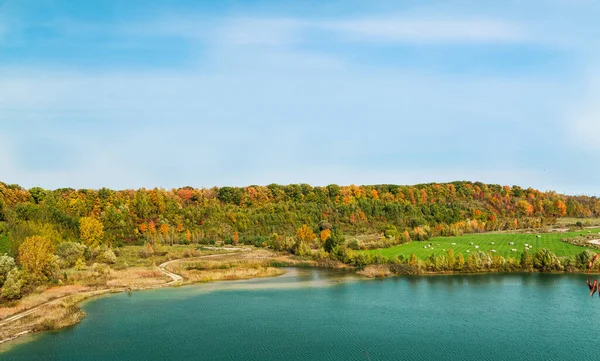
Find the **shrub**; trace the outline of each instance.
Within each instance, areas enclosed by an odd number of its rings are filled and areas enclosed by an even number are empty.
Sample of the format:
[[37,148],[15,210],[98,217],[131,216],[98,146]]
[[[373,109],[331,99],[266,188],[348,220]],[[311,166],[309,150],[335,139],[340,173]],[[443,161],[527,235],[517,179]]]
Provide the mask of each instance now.
[[5,254],[1,256],[0,257],[0,287],[3,285],[9,272],[16,266],[15,259]]
[[104,262],[109,264],[113,264],[117,262],[117,258],[114,252],[111,248],[109,248],[105,250],[103,254],[103,258]]
[[65,267],[72,267],[78,260],[84,256],[85,250],[85,246],[79,243],[75,242],[63,242],[58,245],[56,249],[55,254],[59,256],[62,262]]
[[17,299],[21,297],[21,290],[24,283],[23,276],[22,272],[17,269],[18,268],[13,268],[8,274],[5,282],[2,289],[2,297],[8,300],[12,300]]
[[151,245],[147,243],[146,245],[139,250],[138,254],[140,258],[147,258],[151,257],[154,253],[153,249]]
[[84,270],[88,267],[87,266],[83,258],[80,258],[76,261],[75,266],[75,270],[80,271],[80,270]]

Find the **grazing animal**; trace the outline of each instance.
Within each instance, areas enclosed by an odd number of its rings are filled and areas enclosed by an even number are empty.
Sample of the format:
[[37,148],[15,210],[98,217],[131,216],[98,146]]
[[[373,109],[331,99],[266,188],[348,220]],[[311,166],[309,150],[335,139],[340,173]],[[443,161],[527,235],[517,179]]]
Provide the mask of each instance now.
[[490,245],[494,245],[495,243],[494,242],[490,242]]
[[491,252],[496,253],[496,250],[491,250]]
[[509,242],[509,245],[514,245],[514,242]]
[[473,245],[475,243],[471,242],[470,241],[470,245]]
[[470,250],[466,250],[467,253],[470,253]]
[[512,252],[517,252],[517,249],[513,249],[515,248],[511,249]]
[[480,247],[476,245],[475,248],[478,249]]

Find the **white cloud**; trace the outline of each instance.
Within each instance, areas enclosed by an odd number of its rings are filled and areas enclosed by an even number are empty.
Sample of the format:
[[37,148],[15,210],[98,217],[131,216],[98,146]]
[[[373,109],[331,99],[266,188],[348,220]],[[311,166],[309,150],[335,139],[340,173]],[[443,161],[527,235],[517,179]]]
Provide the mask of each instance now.
[[201,17],[181,15],[155,18],[138,22],[109,24],[79,23],[71,21],[55,21],[49,25],[71,36],[99,33],[122,37],[136,38],[153,37],[170,37],[203,42],[215,45],[252,46],[290,46],[318,36],[331,34],[339,36],[345,41],[400,43],[508,43],[533,41],[532,37],[519,23],[477,17],[458,19],[448,19],[430,18],[421,16],[410,18],[397,16],[359,17],[340,19],[306,19],[290,17],[245,17],[233,16],[225,18],[207,20]]
[[371,19],[358,19],[326,22],[317,24],[321,28],[337,32],[352,40],[404,43],[492,43],[521,42],[527,40],[527,36],[524,31],[514,24],[500,21],[480,19],[448,20],[422,20],[395,18],[373,18]]
[[600,97],[600,77],[595,76],[591,76],[587,89],[584,93],[575,103],[566,117],[565,124],[566,131],[571,137],[571,141],[574,146],[580,149],[588,151],[596,152],[600,151],[600,103],[597,102]]

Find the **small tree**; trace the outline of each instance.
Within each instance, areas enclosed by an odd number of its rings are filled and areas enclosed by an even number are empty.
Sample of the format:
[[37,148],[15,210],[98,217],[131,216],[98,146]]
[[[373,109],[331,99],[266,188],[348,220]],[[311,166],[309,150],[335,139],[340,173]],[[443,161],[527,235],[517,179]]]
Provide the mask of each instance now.
[[19,248],[19,262],[24,269],[33,275],[44,278],[51,273],[53,252],[54,248],[49,239],[41,236],[33,236],[25,239]]
[[312,230],[305,224],[302,227],[298,228],[297,233],[299,240],[307,243],[311,243],[316,237],[316,236]]
[[80,219],[80,235],[82,242],[90,247],[94,247],[98,246],[103,243],[104,239],[104,232],[103,225],[97,218],[91,217],[84,217]]

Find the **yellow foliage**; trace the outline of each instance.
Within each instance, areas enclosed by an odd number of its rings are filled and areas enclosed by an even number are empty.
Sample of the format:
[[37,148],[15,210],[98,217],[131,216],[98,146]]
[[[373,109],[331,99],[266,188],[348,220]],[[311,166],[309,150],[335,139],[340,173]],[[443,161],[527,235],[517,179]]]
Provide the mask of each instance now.
[[305,224],[297,230],[297,235],[299,239],[305,242],[309,242],[313,241],[316,237],[316,236],[312,230]]
[[52,255],[55,248],[49,238],[38,236],[33,236],[25,239],[19,248],[19,262],[24,269],[35,275],[43,275],[50,265],[52,260]]
[[83,243],[91,247],[96,247],[103,243],[104,234],[103,225],[99,220],[93,217],[82,217],[80,221],[80,237]]

